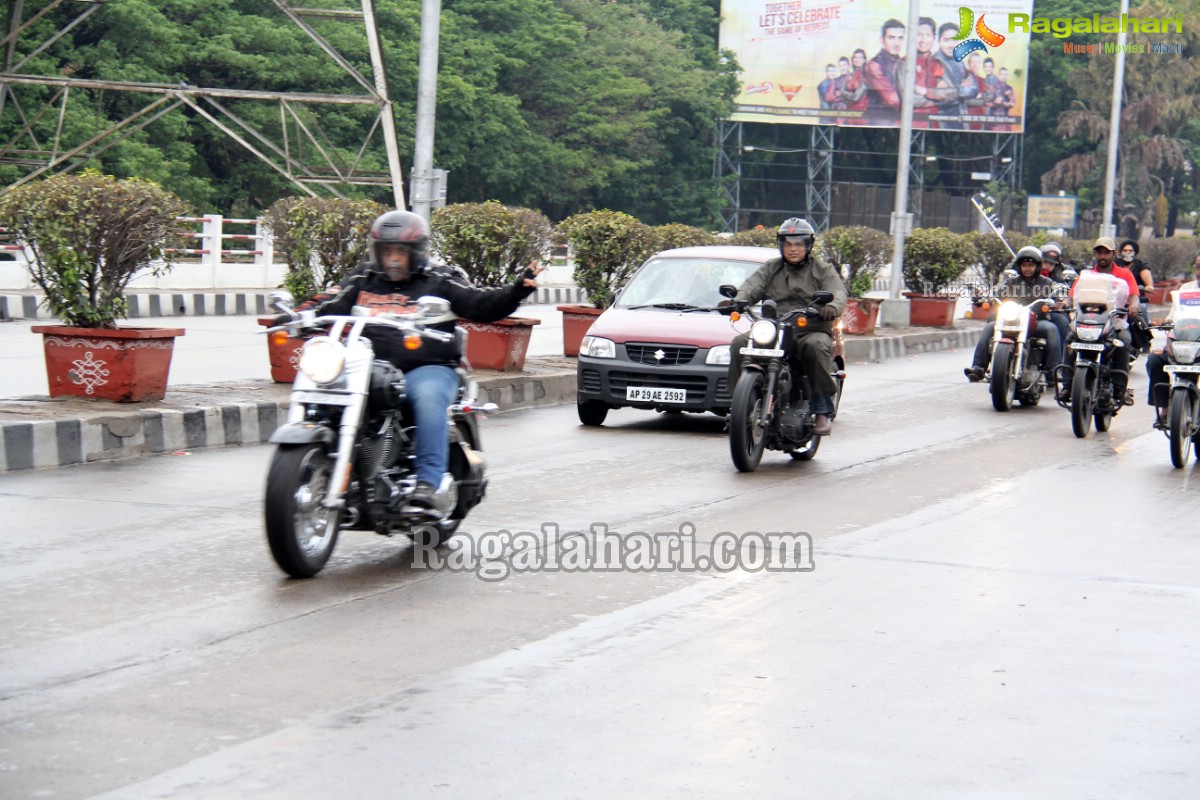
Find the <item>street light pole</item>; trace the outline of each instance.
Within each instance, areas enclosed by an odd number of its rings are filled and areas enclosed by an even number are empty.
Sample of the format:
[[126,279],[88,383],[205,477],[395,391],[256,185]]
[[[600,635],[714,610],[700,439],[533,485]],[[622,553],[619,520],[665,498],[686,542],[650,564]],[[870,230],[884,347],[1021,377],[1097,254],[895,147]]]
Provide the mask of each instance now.
[[432,163],[435,131],[438,60],[438,47],[440,32],[440,0],[422,0],[422,9],[415,139],[413,174],[412,210],[429,221],[434,200]]
[[886,326],[904,326],[908,324],[908,302],[900,299],[900,291],[903,284],[903,255],[904,241],[912,222],[911,215],[907,213],[908,189],[917,57],[916,30],[920,19],[918,0],[909,0],[908,22],[905,34],[906,52],[904,60],[903,86],[901,90],[901,123],[898,152],[894,210],[891,220],[891,226],[894,243],[888,300],[880,306],[880,324]]
[[[1100,230],[1100,236],[1116,237],[1117,225],[1112,221],[1113,213],[1119,140],[1125,66],[1125,48],[1127,37],[1124,25],[1121,25],[1118,37],[1118,45],[1115,62],[1107,153],[1106,174],[1102,223]],[[1120,20],[1125,20],[1129,9],[1129,0],[1121,0]]]

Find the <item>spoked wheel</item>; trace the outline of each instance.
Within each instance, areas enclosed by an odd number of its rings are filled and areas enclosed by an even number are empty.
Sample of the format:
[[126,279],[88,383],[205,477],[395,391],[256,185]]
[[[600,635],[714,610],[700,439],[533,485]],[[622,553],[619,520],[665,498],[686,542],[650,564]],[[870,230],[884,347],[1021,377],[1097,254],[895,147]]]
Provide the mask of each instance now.
[[1091,370],[1082,367],[1077,369],[1072,382],[1071,397],[1071,418],[1074,435],[1078,438],[1085,438],[1089,431],[1092,419],[1093,405],[1092,397],[1093,391],[1093,376]]
[[[1170,454],[1173,467],[1182,468],[1186,465],[1188,458],[1188,446],[1190,439],[1187,434],[1187,430],[1193,418],[1195,400],[1189,391],[1184,390],[1174,391],[1171,397],[1168,415],[1169,429]],[[1200,439],[1196,443],[1197,457],[1200,458]]]
[[305,578],[314,576],[325,566],[337,541],[340,510],[325,508],[321,503],[328,489],[333,462],[319,443],[301,445],[280,445],[273,458],[268,473],[265,503],[266,532],[272,555],[279,567],[293,577]]
[[762,394],[764,378],[760,372],[748,371],[743,373],[737,384],[733,395],[730,419],[730,446],[733,463],[738,470],[744,472],[754,471],[760,463],[765,445],[765,434],[762,417],[765,409]]
[[1014,356],[1012,344],[1005,342],[996,343],[992,364],[991,381],[990,387],[993,407],[996,411],[1005,412],[1011,410],[1016,390],[1016,380],[1012,373]]

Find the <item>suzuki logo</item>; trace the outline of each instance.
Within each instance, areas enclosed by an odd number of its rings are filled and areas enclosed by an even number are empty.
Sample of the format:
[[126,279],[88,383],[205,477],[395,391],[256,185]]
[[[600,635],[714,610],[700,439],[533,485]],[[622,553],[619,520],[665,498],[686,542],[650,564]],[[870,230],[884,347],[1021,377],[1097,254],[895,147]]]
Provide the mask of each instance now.
[[653,354],[656,360],[657,361],[661,361],[667,354],[660,348]]

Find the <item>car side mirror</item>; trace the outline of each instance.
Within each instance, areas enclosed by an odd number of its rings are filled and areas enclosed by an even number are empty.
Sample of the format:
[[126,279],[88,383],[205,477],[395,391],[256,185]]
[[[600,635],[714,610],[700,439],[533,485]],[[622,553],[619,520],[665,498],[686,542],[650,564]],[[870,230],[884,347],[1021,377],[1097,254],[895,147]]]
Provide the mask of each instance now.
[[721,296],[732,299],[736,297],[737,293],[737,287],[727,284],[719,286],[718,292]]

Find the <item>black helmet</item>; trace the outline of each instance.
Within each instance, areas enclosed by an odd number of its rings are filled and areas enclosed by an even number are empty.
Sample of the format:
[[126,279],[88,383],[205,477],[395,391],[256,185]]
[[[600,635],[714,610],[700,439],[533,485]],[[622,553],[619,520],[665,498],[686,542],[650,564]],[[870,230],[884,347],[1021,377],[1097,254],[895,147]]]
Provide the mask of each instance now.
[[788,219],[781,224],[777,232],[777,243],[782,257],[783,251],[783,245],[786,238],[797,236],[803,237],[807,247],[806,259],[811,255],[815,241],[815,230],[809,222],[801,218],[794,217]]
[[1018,268],[1021,261],[1028,259],[1035,261],[1039,268],[1043,261],[1042,251],[1038,248],[1034,246],[1024,246],[1017,252],[1013,262],[1013,269]]
[[416,272],[423,270],[427,260],[430,232],[428,224],[420,215],[405,210],[394,210],[380,215],[371,225],[368,236],[369,241],[368,252],[369,261],[374,268],[380,269],[381,262],[377,250],[379,244],[402,244],[408,246],[411,254],[411,271]]
[[[1044,260],[1049,260],[1055,262],[1061,262],[1062,247],[1056,242],[1051,241],[1043,245],[1040,250]],[[1055,253],[1055,257],[1049,257],[1051,252]]]

